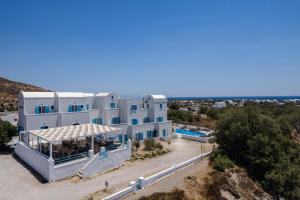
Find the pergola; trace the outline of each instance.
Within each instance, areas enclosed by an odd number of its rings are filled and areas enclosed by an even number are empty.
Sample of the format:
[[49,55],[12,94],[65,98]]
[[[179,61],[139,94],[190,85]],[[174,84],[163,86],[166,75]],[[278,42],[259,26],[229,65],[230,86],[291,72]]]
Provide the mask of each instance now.
[[33,135],[37,137],[37,145],[39,146],[39,150],[41,153],[41,139],[45,140],[45,141],[49,142],[49,156],[51,160],[52,158],[52,145],[55,144],[61,144],[63,140],[64,141],[77,140],[84,139],[88,137],[91,137],[91,149],[94,154],[94,137],[99,135],[103,135],[105,137],[103,138],[108,138],[122,134],[122,147],[124,144],[124,135],[122,131],[122,129],[103,125],[93,124],[79,124],[81,125],[77,125],[60,127],[45,129],[38,130],[34,130],[27,132],[27,140],[26,142],[29,147],[29,134]]

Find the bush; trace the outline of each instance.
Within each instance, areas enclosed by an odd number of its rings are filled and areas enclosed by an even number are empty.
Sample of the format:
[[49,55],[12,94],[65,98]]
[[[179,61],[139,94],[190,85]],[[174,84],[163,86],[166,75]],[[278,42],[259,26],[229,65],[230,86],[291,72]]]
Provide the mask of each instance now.
[[155,149],[156,143],[153,139],[145,139],[144,142],[145,147],[144,150],[147,151],[153,151]]
[[136,152],[138,150],[140,146],[140,142],[138,141],[134,141],[134,145],[136,149]]
[[160,193],[156,192],[151,195],[146,197],[144,196],[138,199],[141,200],[188,200],[188,197],[186,196],[184,191],[180,189],[175,188],[175,189],[170,192],[162,192]]
[[225,171],[225,169],[232,168],[233,166],[233,162],[225,155],[218,154],[213,160],[213,168],[219,171]]
[[153,139],[145,139],[144,142],[145,147],[144,150],[147,151],[152,151],[157,150],[155,149],[161,150],[163,149],[163,145],[161,143],[157,142]]
[[0,147],[1,149],[7,147],[7,143],[9,143],[13,137],[17,135],[17,128],[11,124],[9,122],[0,120]]

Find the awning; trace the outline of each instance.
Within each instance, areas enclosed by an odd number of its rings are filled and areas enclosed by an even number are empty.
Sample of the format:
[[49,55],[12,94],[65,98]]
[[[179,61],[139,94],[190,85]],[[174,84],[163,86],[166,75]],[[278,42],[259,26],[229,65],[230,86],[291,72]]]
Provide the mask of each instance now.
[[45,129],[29,131],[29,133],[30,133],[37,136],[50,142],[57,142],[85,137],[91,136],[94,135],[107,134],[105,135],[121,134],[123,129],[103,125],[91,124],[79,124],[81,125],[77,125],[60,127]]

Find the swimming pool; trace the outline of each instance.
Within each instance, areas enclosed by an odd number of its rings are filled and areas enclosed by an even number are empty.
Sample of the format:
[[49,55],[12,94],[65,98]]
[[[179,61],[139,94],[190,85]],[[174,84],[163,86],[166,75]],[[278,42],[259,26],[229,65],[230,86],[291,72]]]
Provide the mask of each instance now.
[[176,133],[181,134],[200,137],[204,137],[207,135],[205,133],[201,132],[195,132],[183,129],[176,129]]

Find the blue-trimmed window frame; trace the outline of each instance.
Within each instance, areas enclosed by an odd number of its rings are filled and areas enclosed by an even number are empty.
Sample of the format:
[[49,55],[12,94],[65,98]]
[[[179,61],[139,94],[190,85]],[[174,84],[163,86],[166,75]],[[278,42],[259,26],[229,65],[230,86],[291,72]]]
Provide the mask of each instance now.
[[156,121],[159,122],[163,122],[164,120],[164,118],[162,117],[157,117]]
[[150,123],[150,118],[149,117],[145,117],[143,120],[143,123]]
[[131,106],[130,110],[133,111],[137,111],[138,107],[137,109],[137,105],[131,105]]
[[143,133],[141,132],[137,133],[135,135],[135,140],[137,141],[141,141],[145,138],[143,138]]
[[116,107],[116,103],[112,102],[110,104],[110,108],[113,109],[117,108]]
[[138,119],[132,119],[132,125],[138,125]]
[[54,106],[52,105],[53,106],[43,105],[37,105],[35,108],[35,114],[37,114],[50,113],[54,112]]
[[84,105],[78,104],[72,104],[68,106],[68,112],[79,112],[84,111]]
[[120,117],[113,117],[112,120],[111,124],[120,124],[121,122]]
[[96,118],[92,120],[92,123],[102,125],[102,118]]

